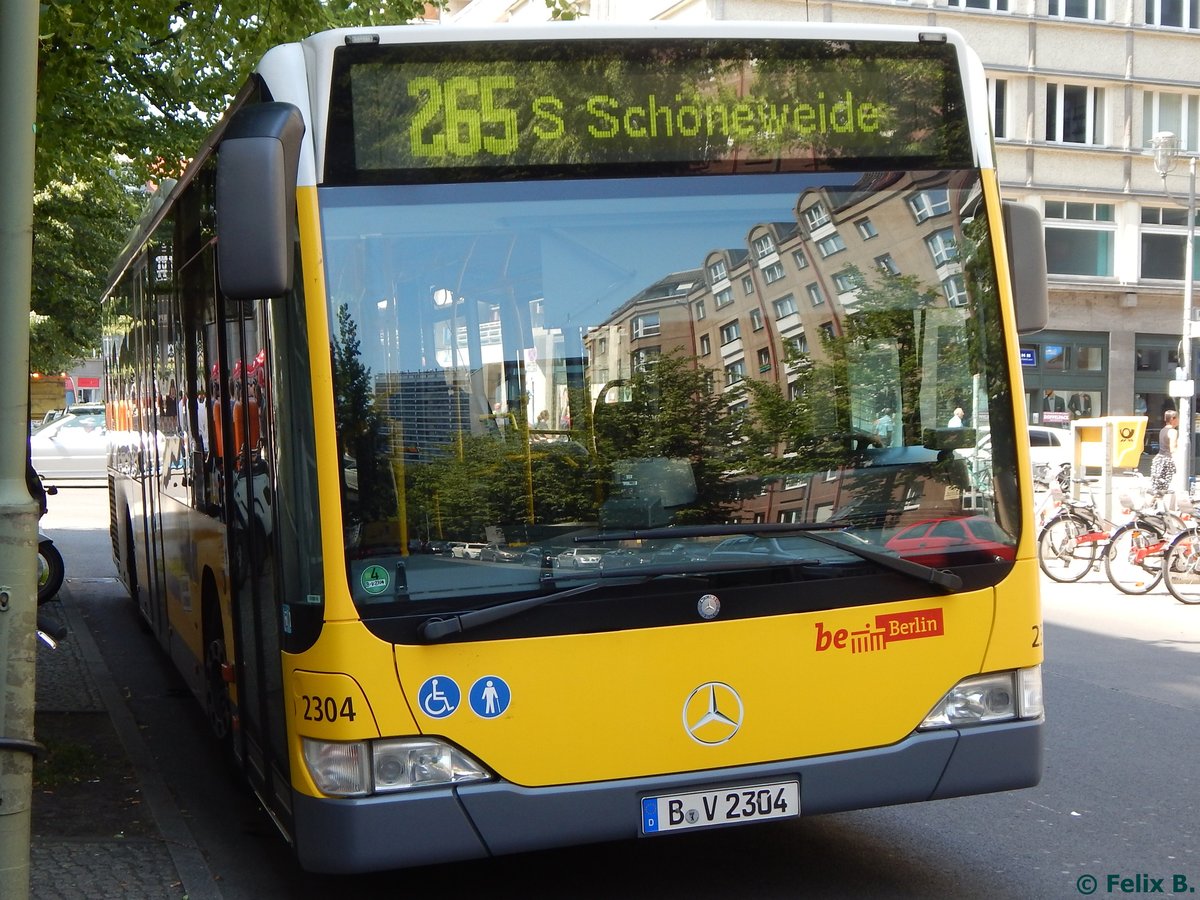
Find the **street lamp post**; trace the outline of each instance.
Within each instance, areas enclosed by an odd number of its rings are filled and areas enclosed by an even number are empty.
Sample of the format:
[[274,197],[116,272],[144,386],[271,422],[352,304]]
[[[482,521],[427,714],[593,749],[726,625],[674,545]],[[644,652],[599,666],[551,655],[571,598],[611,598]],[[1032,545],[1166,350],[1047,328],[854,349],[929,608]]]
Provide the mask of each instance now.
[[[1192,403],[1194,392],[1192,362],[1193,271],[1196,206],[1196,174],[1197,156],[1187,155],[1189,174],[1188,212],[1183,277],[1183,324],[1180,359],[1182,375],[1178,380],[1185,382],[1179,391],[1179,462],[1176,485],[1176,497],[1190,499],[1190,477],[1192,466],[1192,437],[1194,425]],[[1156,171],[1162,179],[1166,191],[1166,178],[1182,155],[1178,138],[1173,132],[1156,132],[1150,145]]]

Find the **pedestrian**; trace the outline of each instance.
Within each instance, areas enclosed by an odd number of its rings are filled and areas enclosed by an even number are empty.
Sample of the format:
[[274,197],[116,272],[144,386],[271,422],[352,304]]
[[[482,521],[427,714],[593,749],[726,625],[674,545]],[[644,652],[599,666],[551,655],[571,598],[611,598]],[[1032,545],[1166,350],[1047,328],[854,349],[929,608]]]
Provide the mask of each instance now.
[[892,436],[894,428],[894,421],[892,415],[892,411],[890,407],[884,407],[881,411],[879,417],[875,420],[874,427],[876,437],[880,446],[885,447],[890,447],[892,443]]
[[963,419],[964,415],[964,411],[962,407],[956,407],[947,424],[947,428],[961,428],[964,424]]
[[1177,470],[1175,460],[1178,438],[1178,414],[1173,408],[1164,412],[1164,425],[1160,430],[1158,451],[1152,461],[1151,470],[1151,493],[1159,498],[1172,491],[1172,483]]

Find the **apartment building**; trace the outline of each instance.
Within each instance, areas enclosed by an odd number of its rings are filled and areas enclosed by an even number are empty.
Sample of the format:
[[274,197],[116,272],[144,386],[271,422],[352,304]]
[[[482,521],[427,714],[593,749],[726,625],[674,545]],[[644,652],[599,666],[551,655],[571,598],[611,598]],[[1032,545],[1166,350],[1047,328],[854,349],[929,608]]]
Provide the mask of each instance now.
[[[1175,377],[1183,322],[1183,275],[1189,186],[1186,159],[1164,181],[1145,150],[1155,132],[1174,131],[1185,154],[1200,152],[1200,4],[1195,0],[730,0],[580,0],[574,7],[591,21],[679,21],[756,20],[938,25],[959,29],[979,52],[988,75],[1000,179],[1006,196],[1039,207],[1045,216],[1051,304],[1049,328],[1022,341],[1021,357],[1031,423],[1064,424],[1072,416],[1149,412],[1153,427],[1162,408],[1171,404],[1167,383]],[[544,0],[462,0],[450,3],[442,21],[467,24],[544,22],[550,15]],[[846,294],[850,286],[806,281],[792,301],[810,317],[830,295]],[[755,242],[765,235],[755,235],[725,261],[731,290],[744,285],[737,272],[760,258]],[[1067,414],[1042,401],[1048,389],[1072,404]],[[777,362],[756,355],[746,365],[758,368]],[[833,315],[807,328],[836,325]],[[951,272],[942,286],[951,293],[956,287]]]

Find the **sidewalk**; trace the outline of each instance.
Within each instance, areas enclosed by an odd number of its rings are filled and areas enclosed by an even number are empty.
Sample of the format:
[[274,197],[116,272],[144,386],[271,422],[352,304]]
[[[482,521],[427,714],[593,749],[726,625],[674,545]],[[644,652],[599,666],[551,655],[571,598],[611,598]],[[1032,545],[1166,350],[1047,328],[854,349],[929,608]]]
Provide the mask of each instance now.
[[121,589],[114,579],[70,580],[48,611],[66,623],[71,634],[54,650],[38,645],[35,738],[47,746],[49,755],[35,764],[32,819],[30,897],[36,900],[177,900],[220,900],[221,893],[141,737],[138,727],[109,673],[75,599],[86,592]]

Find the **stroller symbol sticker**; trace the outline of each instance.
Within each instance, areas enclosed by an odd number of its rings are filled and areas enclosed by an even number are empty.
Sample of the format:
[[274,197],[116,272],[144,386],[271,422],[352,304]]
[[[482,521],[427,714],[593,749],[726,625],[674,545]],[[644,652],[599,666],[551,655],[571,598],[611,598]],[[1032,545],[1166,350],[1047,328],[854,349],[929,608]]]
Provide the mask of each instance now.
[[444,718],[450,715],[458,708],[461,698],[460,689],[454,680],[445,676],[436,676],[428,679],[422,684],[418,692],[418,702],[421,709],[426,715],[436,719]]

